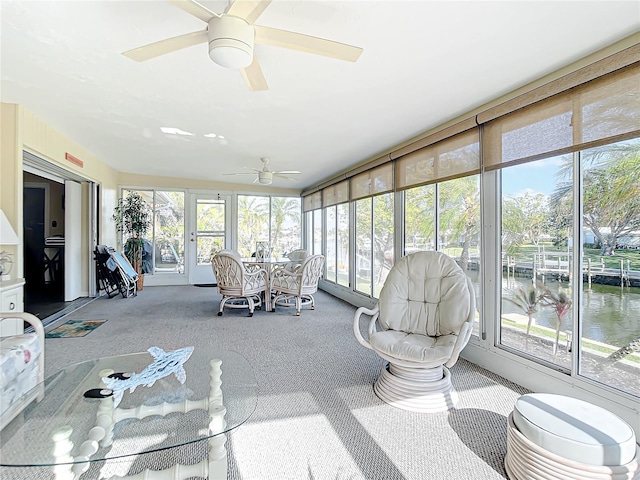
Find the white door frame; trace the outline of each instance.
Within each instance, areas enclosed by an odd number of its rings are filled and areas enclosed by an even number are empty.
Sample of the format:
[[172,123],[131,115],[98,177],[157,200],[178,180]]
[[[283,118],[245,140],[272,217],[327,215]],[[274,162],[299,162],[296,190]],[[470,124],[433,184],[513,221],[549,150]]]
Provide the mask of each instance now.
[[[91,189],[95,182],[56,165],[37,155],[25,150],[23,153],[23,171],[31,173],[38,176],[64,184],[68,180],[74,181],[79,183],[82,188],[86,183]],[[91,249],[88,253],[88,264],[84,265],[83,261],[79,260],[81,265],[80,270],[80,279],[81,285],[86,274],[88,279],[89,291],[81,291],[79,296],[87,296],[92,294],[92,286],[95,282],[95,274],[92,274],[93,262],[93,244],[90,231],[82,230],[82,215],[80,218],[80,234],[84,236],[88,241],[86,245]],[[98,212],[96,211],[97,203],[89,201],[86,206],[84,205],[85,197],[81,194],[79,202],[82,202],[80,206],[82,212],[84,207],[89,211],[89,215],[96,216],[96,222]],[[48,217],[49,213],[47,208],[45,222],[45,236],[48,236],[50,231]],[[65,236],[67,236],[67,225],[65,220]],[[81,242],[82,237],[78,237],[78,242]],[[24,182],[22,186],[27,186]],[[78,259],[83,258],[80,255]]]
[[64,301],[72,301],[82,296],[83,293],[88,294],[88,292],[82,292],[82,220],[83,188],[81,184],[72,180],[65,180],[65,192],[64,209],[65,213],[64,254]]

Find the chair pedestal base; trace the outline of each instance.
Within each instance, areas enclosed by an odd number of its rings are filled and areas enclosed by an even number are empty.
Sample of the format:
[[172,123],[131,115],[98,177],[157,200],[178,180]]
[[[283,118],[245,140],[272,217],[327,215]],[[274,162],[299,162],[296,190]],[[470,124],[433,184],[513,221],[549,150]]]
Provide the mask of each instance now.
[[374,385],[374,392],[382,401],[398,408],[410,411],[425,413],[443,412],[453,408],[457,402],[458,396],[451,383],[450,371],[444,366],[433,368],[409,368],[390,363],[382,368],[381,375]]
[[605,466],[590,465],[566,458],[551,452],[537,445],[523,435],[516,426],[511,412],[508,418],[507,443],[507,452],[505,458],[505,469],[510,480],[528,480],[533,478],[543,480],[634,480],[640,478],[640,467],[638,463],[640,456],[640,448],[637,448],[635,458],[625,465]]

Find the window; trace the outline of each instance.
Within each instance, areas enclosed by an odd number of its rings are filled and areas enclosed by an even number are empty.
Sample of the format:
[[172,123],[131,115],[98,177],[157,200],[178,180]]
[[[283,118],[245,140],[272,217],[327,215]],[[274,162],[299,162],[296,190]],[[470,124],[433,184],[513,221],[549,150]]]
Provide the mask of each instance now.
[[582,201],[583,217],[582,244],[582,261],[583,280],[580,298],[582,313],[579,374],[589,378],[640,397],[640,384],[637,380],[640,366],[640,352],[631,346],[640,344],[640,327],[637,314],[640,308],[640,288],[632,286],[632,279],[638,279],[640,270],[640,138],[590,150],[582,151]]
[[[479,175],[472,175],[438,183],[439,220],[437,249],[454,258],[470,279],[474,288],[476,299],[476,307],[479,312],[480,300],[482,294],[480,272],[480,229],[481,225]],[[479,317],[475,319],[473,334],[478,336],[479,328]]]
[[185,209],[185,192],[171,191],[155,191],[154,212],[154,273],[165,272],[184,273],[185,237],[184,217]]
[[151,275],[173,273],[184,274],[185,238],[185,193],[181,191],[169,191],[149,189],[141,190],[135,190],[123,189],[122,194],[124,196],[133,191],[141,195],[153,213],[153,223],[152,227],[145,237],[145,245],[143,253],[143,263],[145,274]]
[[270,242],[272,256],[282,257],[291,251],[300,248],[301,242],[301,200],[297,197],[281,197],[238,195],[238,251],[242,257],[249,257],[255,252],[257,242]]
[[305,248],[311,255],[322,254],[322,210],[318,209],[316,210],[305,212],[305,229],[306,233]]
[[337,257],[337,283],[347,287],[349,286],[349,207],[349,203],[343,203],[338,205],[337,206],[337,243],[336,247]]
[[572,290],[569,282],[573,257],[571,237],[574,218],[573,197],[573,154],[561,156],[501,169],[502,201],[502,242],[501,257],[503,266],[501,323],[500,334],[501,344],[515,349],[540,360],[553,363],[569,369],[571,365],[570,343],[572,328]]
[[435,234],[435,185],[428,185],[405,190],[404,200],[405,204],[404,209],[404,255],[422,250],[435,250],[436,241]]
[[392,192],[387,194],[379,195],[372,198],[373,210],[373,241],[371,246],[373,253],[373,297],[378,298],[387,276],[395,262],[394,251],[394,197]]
[[269,200],[269,196],[258,196],[238,195],[238,251],[242,257],[250,257],[256,250],[256,246],[257,242],[269,242],[270,238],[270,221]]
[[356,201],[356,224],[355,228],[356,242],[356,290],[371,296],[378,298],[387,275],[394,263],[393,193],[388,193]]
[[313,212],[313,220],[314,232],[312,248],[312,254],[322,254],[322,211],[319,209]]
[[372,295],[372,266],[373,262],[371,245],[372,241],[372,201],[371,197],[355,201],[355,216],[356,220],[355,227],[355,248],[356,290],[367,295]]
[[273,256],[278,257],[286,256],[290,252],[300,248],[301,244],[301,200],[297,197],[271,197],[271,238],[270,238]]
[[335,283],[337,279],[336,275],[337,273],[337,257],[336,246],[337,234],[336,220],[337,222],[336,213],[336,205],[325,208],[326,220],[326,249],[325,253],[326,263],[326,272],[325,279]]

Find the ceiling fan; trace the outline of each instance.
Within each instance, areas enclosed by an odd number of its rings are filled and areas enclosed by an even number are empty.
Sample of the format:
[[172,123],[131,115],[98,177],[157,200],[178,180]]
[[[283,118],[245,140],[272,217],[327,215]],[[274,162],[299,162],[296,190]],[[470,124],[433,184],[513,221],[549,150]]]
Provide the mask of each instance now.
[[[253,183],[259,183],[265,185],[270,185],[275,177],[283,178],[292,181],[296,181],[296,179],[288,175],[301,174],[301,172],[296,170],[278,171],[269,171],[268,165],[270,161],[269,158],[264,157],[260,159],[263,164],[263,168],[261,169],[249,167],[244,167],[257,173],[257,176]],[[222,175],[255,175],[256,173],[242,172],[237,173],[228,173]]]
[[333,41],[284,30],[253,24],[270,4],[272,0],[237,0],[232,2],[223,14],[217,14],[194,0],[169,0],[172,4],[207,23],[207,28],[156,42],[124,52],[123,55],[140,62],[144,61],[198,44],[208,42],[210,58],[216,63],[227,68],[240,69],[243,77],[250,90],[254,91],[267,90],[268,86],[257,58],[253,55],[254,43],[281,47],[353,62],[357,60],[364,49]]

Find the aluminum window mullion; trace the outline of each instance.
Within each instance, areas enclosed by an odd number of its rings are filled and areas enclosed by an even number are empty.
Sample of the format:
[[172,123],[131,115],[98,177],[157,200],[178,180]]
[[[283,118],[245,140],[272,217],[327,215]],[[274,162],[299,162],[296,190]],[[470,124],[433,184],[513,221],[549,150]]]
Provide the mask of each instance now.
[[440,214],[439,183],[435,183],[434,186],[434,230],[435,242],[434,247],[436,251],[440,251]]
[[572,288],[572,299],[573,303],[572,314],[572,353],[571,376],[578,376],[580,371],[581,351],[581,332],[582,328],[581,317],[581,308],[583,288],[582,268],[583,248],[582,236],[583,216],[583,202],[582,187],[583,181],[582,156],[580,151],[573,154],[573,200],[574,208],[573,231],[573,249],[572,253],[573,263],[571,272],[573,277]]
[[374,260],[374,217],[374,198],[370,196],[370,260],[370,291],[369,293],[372,298],[375,298],[374,293],[374,271],[375,267]]

